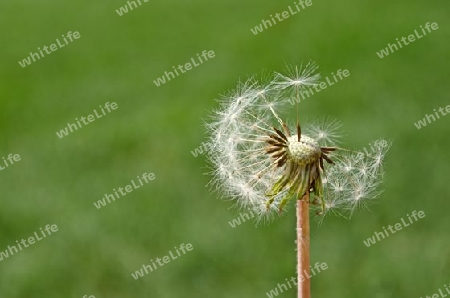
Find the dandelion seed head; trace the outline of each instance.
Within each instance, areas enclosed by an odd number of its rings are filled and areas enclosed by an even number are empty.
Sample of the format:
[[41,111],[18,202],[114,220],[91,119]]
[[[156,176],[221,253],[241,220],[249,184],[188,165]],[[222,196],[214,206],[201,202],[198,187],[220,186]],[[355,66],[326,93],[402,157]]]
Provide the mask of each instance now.
[[285,75],[277,73],[271,82],[263,84],[254,79],[239,82],[236,88],[222,97],[219,108],[213,112],[212,119],[206,126],[210,134],[208,155],[211,165],[213,178],[210,185],[225,196],[235,201],[237,206],[249,210],[255,214],[258,222],[265,222],[287,210],[290,202],[302,197],[305,192],[312,192],[314,200],[322,203],[317,205],[311,204],[312,210],[316,209],[324,216],[328,214],[350,215],[361,206],[366,206],[369,201],[381,194],[378,189],[383,173],[384,158],[390,146],[387,142],[380,140],[374,143],[375,153],[368,155],[342,150],[336,147],[342,139],[341,125],[338,121],[326,118],[313,123],[300,123],[288,126],[284,120],[282,112],[287,104],[286,97],[299,88],[317,83],[319,76],[315,72],[318,67],[314,64],[309,64],[304,67],[291,67]]

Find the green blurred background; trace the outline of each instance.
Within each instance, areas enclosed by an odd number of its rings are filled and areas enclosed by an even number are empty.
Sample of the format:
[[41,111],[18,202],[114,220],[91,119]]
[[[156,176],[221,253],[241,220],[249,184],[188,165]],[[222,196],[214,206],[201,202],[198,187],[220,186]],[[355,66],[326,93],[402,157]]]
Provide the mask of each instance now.
[[[351,76],[301,103],[301,114],[310,119],[331,116],[343,122],[347,147],[362,148],[380,137],[393,140],[393,146],[388,156],[383,196],[367,210],[360,210],[351,221],[340,218],[327,218],[322,225],[312,224],[312,262],[327,262],[329,269],[312,279],[313,297],[419,297],[432,294],[450,282],[449,224],[449,115],[419,130],[412,124],[434,109],[450,104],[448,93],[449,15],[449,1],[314,1],[312,6],[256,36],[249,31],[272,14],[286,10],[293,0],[266,1],[150,1],[121,17],[114,11],[127,3],[123,0],[101,1],[0,1],[1,64],[0,79],[0,158],[17,152],[23,160],[0,172],[0,251],[48,224],[57,224],[60,231],[0,262],[0,297],[120,297],[266,297],[265,293],[295,274],[295,210],[268,225],[255,228],[251,221],[232,229],[228,223],[240,213],[205,187],[208,180],[205,156],[194,157],[191,152],[205,141],[203,121],[218,104],[214,99],[235,85],[236,80],[255,74],[283,70],[285,63],[300,63],[313,59],[318,63],[323,78],[340,69],[349,69]],[[155,172],[156,180],[98,211],[92,203],[144,172]],[[195,250],[138,280],[132,278],[131,273],[182,243],[192,243]],[[423,210],[427,217],[367,249],[362,242],[384,226],[396,223],[414,210]],[[55,133],[78,117],[85,116],[105,102],[117,102],[119,109],[60,140]],[[185,63],[204,50],[214,50],[215,58],[158,88],[152,82],[175,65]],[[24,68],[17,63],[39,47],[50,44],[67,31],[79,31],[82,38]],[[410,34],[427,22],[438,22],[439,29],[381,60],[375,53],[397,38]],[[295,290],[288,290],[278,297],[296,297]]]

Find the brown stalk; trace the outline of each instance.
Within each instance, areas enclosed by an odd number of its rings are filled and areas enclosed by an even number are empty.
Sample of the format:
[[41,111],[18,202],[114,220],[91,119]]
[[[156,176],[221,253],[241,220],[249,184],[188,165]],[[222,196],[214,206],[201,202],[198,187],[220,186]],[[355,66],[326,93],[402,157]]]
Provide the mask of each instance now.
[[[298,298],[311,298],[310,289],[310,278],[309,280],[310,272],[310,232],[309,209],[309,199],[310,201],[309,191],[307,191],[302,198],[297,200],[297,268]],[[303,282],[301,281],[303,278]]]

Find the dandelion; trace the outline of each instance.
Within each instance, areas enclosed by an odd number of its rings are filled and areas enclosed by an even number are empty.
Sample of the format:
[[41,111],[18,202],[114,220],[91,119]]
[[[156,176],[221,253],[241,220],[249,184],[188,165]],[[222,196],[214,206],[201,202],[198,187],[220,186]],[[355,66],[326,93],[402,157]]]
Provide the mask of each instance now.
[[[290,67],[286,75],[276,73],[272,81],[264,85],[253,78],[237,84],[236,89],[223,96],[220,101],[220,106],[214,113],[211,122],[207,124],[210,135],[211,149],[208,154],[212,167],[213,178],[210,184],[225,196],[233,199],[238,207],[247,209],[256,215],[258,221],[264,221],[283,213],[292,201],[297,201],[298,273],[309,272],[309,215],[310,209],[322,218],[331,214],[351,216],[358,207],[364,206],[381,193],[378,189],[383,173],[382,164],[389,145],[384,141],[375,142],[376,152],[370,155],[363,155],[338,147],[341,137],[340,130],[341,126],[338,121],[327,119],[314,123],[301,125],[297,115],[297,121],[293,123],[283,121],[281,116],[292,94],[298,98],[300,91],[304,88],[318,83],[317,66],[312,62],[303,67]],[[309,282],[306,278],[305,282],[299,283],[299,297],[309,298]]]

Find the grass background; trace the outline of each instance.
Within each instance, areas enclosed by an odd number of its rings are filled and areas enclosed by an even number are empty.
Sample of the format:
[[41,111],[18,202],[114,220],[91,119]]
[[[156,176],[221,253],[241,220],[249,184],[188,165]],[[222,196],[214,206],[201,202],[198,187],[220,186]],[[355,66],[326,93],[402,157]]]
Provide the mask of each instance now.
[[[82,297],[87,294],[98,297],[266,297],[266,292],[295,274],[295,218],[294,211],[267,226],[255,228],[250,221],[234,229],[227,223],[238,215],[229,202],[220,200],[206,189],[205,160],[203,156],[194,158],[190,152],[205,140],[202,121],[217,104],[213,99],[233,86],[238,79],[266,71],[281,71],[286,63],[300,63],[313,59],[318,63],[323,78],[340,69],[349,69],[351,76],[301,103],[301,113],[311,119],[327,115],[341,120],[347,135],[347,147],[362,148],[379,137],[394,140],[388,159],[384,195],[368,210],[362,210],[350,221],[331,217],[322,225],[312,227],[312,262],[327,262],[329,269],[312,279],[313,297],[418,297],[432,294],[450,282],[449,236],[448,131],[450,115],[419,130],[412,124],[434,109],[448,105],[449,3],[443,1],[314,1],[312,6],[256,36],[249,31],[272,14],[286,10],[294,1],[203,1],[150,1],[120,18],[115,11],[126,1],[44,1],[19,0],[0,2],[0,31],[2,39],[0,82],[0,157],[17,152],[23,160],[0,172],[0,251],[48,224],[58,224],[59,232],[0,262],[0,297]],[[98,211],[92,203],[143,172],[155,172],[156,180]],[[135,281],[129,274],[182,243],[192,243],[194,251]],[[119,109],[60,140],[55,133],[77,117],[86,116],[105,102],[117,102]],[[175,65],[185,63],[204,50],[214,50],[215,58],[160,87],[154,86],[153,81]],[[82,38],[24,68],[16,62],[69,31],[79,31]],[[438,22],[439,29],[381,60],[375,53],[397,38],[408,35],[427,22]],[[396,223],[414,210],[426,212],[425,218],[369,248],[362,242],[384,226]],[[279,297],[295,297],[295,290],[289,290]]]

